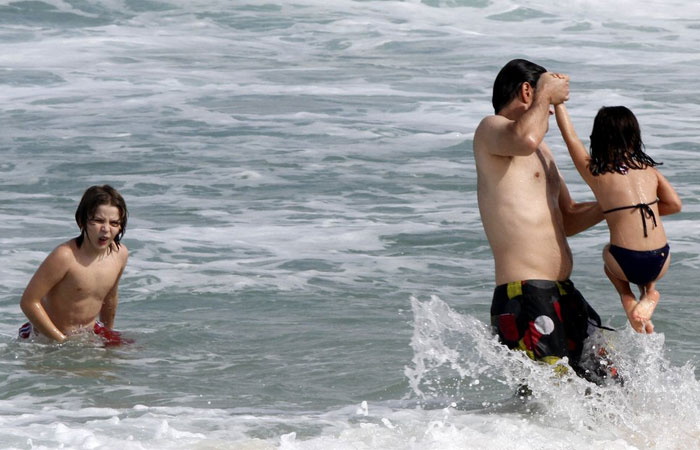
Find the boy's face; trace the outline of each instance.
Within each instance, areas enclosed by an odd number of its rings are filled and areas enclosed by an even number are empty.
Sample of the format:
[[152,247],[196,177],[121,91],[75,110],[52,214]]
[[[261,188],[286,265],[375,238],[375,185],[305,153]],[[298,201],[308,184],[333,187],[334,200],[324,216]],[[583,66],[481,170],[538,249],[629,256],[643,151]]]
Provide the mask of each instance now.
[[100,251],[110,249],[115,237],[119,234],[121,227],[120,214],[119,209],[115,206],[105,204],[98,206],[93,215],[88,220],[86,229],[87,239],[91,246]]

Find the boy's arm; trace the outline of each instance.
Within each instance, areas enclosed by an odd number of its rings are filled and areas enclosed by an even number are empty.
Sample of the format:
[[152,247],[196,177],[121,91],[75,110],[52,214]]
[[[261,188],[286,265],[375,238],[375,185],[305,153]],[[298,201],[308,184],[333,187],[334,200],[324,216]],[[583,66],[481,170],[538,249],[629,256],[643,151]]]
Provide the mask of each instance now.
[[590,157],[583,144],[576,134],[574,127],[571,121],[567,110],[564,104],[555,105],[555,112],[557,124],[560,130],[574,164],[579,173],[584,180],[588,185],[592,176],[589,169]]
[[572,199],[564,180],[560,175],[560,183],[559,206],[562,216],[565,232],[567,236],[572,236],[593,226],[603,220],[603,213],[597,201],[587,202],[576,202]]
[[663,216],[677,213],[681,211],[682,205],[681,199],[666,178],[656,169],[654,169],[658,179],[657,196],[659,199],[659,214]]
[[118,280],[117,282],[104,299],[101,310],[100,309],[99,319],[104,325],[107,329],[113,329],[116,312],[118,301]]
[[27,286],[20,301],[20,307],[31,323],[41,334],[49,337],[59,342],[63,342],[67,337],[56,326],[48,315],[42,304],[41,300],[63,279],[67,272],[72,258],[70,249],[64,246],[59,246],[47,257],[37,270]]
[[119,248],[119,253],[124,252],[122,257],[122,266],[114,285],[110,290],[103,301],[102,307],[99,315],[99,319],[107,329],[113,329],[118,301],[118,286],[125,267],[128,256],[128,251],[124,245]]

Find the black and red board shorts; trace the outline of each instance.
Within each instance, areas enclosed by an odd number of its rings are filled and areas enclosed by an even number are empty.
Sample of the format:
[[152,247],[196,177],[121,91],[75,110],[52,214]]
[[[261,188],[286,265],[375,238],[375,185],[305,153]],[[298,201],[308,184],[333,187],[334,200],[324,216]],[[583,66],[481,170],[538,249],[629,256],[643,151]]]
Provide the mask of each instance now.
[[570,365],[578,372],[584,341],[589,335],[591,327],[601,327],[600,317],[587,302],[571,281],[525,280],[512,282],[497,286],[494,292],[491,309],[491,321],[492,327],[502,343],[513,349],[524,350],[530,358],[547,362],[553,364],[561,358],[568,357]]

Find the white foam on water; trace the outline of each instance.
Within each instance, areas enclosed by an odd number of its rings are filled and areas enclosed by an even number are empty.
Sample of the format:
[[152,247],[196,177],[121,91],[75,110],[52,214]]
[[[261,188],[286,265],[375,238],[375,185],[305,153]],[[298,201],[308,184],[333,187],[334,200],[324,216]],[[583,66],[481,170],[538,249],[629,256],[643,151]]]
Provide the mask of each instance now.
[[[511,352],[497,342],[484,324],[470,316],[457,313],[438,298],[427,301],[412,300],[414,314],[413,365],[405,369],[414,393],[426,404],[435,400],[460,402],[464,393],[470,389],[481,390],[484,383],[501,384],[511,396],[519,385],[526,384],[533,392],[532,397],[516,407],[527,425],[533,424],[562,432],[561,439],[552,439],[560,445],[572,445],[567,436],[580,436],[576,448],[586,442],[596,442],[600,445],[624,445],[620,448],[653,448],[658,449],[691,448],[700,440],[700,424],[697,420],[700,406],[700,384],[695,376],[695,369],[689,361],[681,366],[673,366],[666,357],[663,332],[650,335],[635,334],[629,326],[617,332],[606,332],[591,339],[588,345],[607,348],[609,358],[625,380],[623,387],[610,381],[607,385],[597,386],[573,375],[556,376],[551,366],[530,361],[522,352]],[[485,407],[501,407],[511,401],[506,397],[499,400],[492,387]]]
[[[0,417],[0,437],[12,429],[11,440],[5,441],[8,448],[106,448],[147,449],[202,448],[267,449],[448,449],[478,449],[495,445],[499,448],[525,449],[530,448],[556,449],[568,444],[585,449],[613,448],[618,449],[636,448],[618,440],[594,438],[584,444],[575,433],[564,429],[553,429],[523,419],[515,415],[492,416],[468,413],[450,408],[428,411],[410,409],[398,410],[369,404],[368,415],[354,415],[345,409],[317,416],[295,417],[235,414],[226,411],[139,407],[117,413],[110,411],[92,411],[93,415],[66,423],[69,418],[65,410],[45,409],[38,415],[10,418]],[[275,429],[296,428],[298,432],[273,432],[274,438],[257,438],[249,436],[262,428]],[[302,430],[308,427],[323,429],[309,437]]]

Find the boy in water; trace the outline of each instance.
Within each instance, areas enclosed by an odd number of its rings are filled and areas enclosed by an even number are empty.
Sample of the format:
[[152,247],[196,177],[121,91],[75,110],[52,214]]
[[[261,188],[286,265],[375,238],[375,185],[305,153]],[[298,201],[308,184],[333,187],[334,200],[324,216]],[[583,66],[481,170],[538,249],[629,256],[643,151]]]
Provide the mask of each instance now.
[[107,340],[107,344],[118,345],[120,341],[119,333],[112,331],[118,300],[118,284],[127,262],[128,254],[127,248],[120,242],[126,228],[128,213],[124,199],[115,189],[108,185],[91,187],[86,190],[76,211],[75,218],[81,232],[79,236],[60,245],[52,251],[39,267],[23,293],[19,306],[30,321],[20,328],[20,338],[29,338],[33,333],[46,336],[60,343],[65,341],[69,335],[90,329]]

